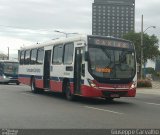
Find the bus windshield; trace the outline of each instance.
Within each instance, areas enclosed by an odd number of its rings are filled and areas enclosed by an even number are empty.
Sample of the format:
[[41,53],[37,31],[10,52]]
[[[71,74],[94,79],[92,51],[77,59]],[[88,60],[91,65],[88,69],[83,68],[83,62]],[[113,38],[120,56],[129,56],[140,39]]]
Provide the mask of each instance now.
[[89,65],[90,71],[92,75],[100,78],[125,79],[134,77],[136,70],[136,66],[135,55],[134,50],[129,49],[125,48],[117,48],[102,46],[90,45],[89,50]]
[[17,75],[18,73],[18,63],[4,63],[4,65],[3,70],[5,71],[3,71],[5,75]]

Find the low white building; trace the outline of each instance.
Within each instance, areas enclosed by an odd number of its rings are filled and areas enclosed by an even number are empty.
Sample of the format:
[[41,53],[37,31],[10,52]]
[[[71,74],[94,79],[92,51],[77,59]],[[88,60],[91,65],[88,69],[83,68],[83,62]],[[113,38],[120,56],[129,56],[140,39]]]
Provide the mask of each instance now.
[[7,60],[8,58],[8,56],[2,53],[0,53],[0,60]]

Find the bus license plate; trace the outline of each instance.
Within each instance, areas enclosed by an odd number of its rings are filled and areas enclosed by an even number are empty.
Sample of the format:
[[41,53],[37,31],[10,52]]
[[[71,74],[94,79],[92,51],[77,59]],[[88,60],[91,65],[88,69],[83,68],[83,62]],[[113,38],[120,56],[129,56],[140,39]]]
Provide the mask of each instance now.
[[120,94],[111,94],[110,97],[115,98],[121,97],[118,95]]

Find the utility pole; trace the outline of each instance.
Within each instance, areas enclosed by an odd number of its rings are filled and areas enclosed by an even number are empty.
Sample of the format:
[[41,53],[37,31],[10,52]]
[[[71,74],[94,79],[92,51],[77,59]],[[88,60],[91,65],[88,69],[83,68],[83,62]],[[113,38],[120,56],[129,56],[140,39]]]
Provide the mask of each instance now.
[[8,48],[8,61],[9,59],[9,46]]
[[143,16],[142,14],[142,18],[141,29],[141,45],[140,50],[141,48],[141,54],[140,67],[140,79],[143,79],[143,72],[142,68],[143,62]]
[[156,28],[156,26],[151,26],[147,27],[144,31],[143,28],[143,22],[144,24],[143,20],[143,16],[142,14],[142,18],[141,31],[141,45],[140,50],[141,48],[141,53],[140,60],[141,58],[140,63],[140,79],[143,79],[143,72],[142,68],[143,70],[142,66],[144,62],[144,75],[145,73],[145,69],[144,56],[143,58],[144,51],[143,53],[144,49],[144,44],[143,46],[144,43],[143,42],[144,38],[143,40],[144,34],[149,28]]

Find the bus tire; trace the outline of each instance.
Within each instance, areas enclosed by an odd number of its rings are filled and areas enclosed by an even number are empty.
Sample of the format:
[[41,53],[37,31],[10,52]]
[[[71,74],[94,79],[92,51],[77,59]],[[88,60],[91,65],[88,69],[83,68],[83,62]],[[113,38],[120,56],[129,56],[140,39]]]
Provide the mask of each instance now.
[[68,81],[66,84],[65,91],[66,99],[70,101],[72,101],[76,98],[75,97],[71,92],[70,87],[70,83]]
[[33,77],[31,80],[31,90],[33,93],[37,93],[38,92],[38,88],[37,90],[35,83],[35,79]]

